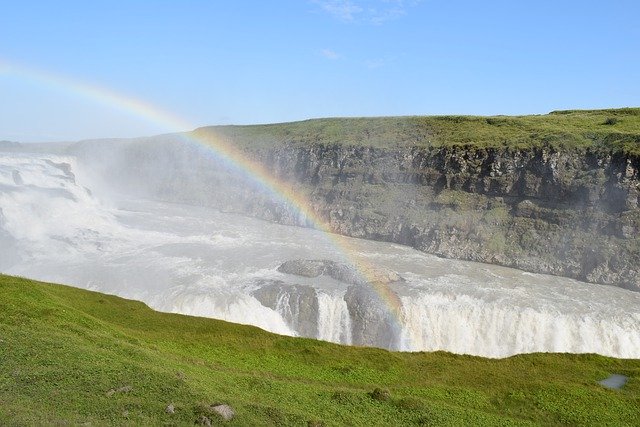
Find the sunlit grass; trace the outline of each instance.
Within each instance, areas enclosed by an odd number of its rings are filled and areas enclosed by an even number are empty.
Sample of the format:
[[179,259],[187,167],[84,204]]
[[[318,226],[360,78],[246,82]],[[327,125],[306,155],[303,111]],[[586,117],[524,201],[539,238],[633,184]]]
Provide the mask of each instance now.
[[[547,354],[523,355],[499,360],[442,353],[394,353],[378,349],[347,347],[313,340],[277,336],[256,328],[214,320],[155,312],[139,302],[63,286],[46,284],[0,275],[0,425],[101,424],[159,425],[163,424],[192,425],[210,403],[227,403],[237,411],[233,425],[305,425],[312,420],[327,425],[522,425],[537,423],[583,425],[638,425],[640,397],[640,361],[615,359],[593,355]],[[630,376],[628,384],[620,391],[607,390],[596,383],[613,372]],[[377,399],[376,388],[390,391],[390,400]],[[176,408],[175,414],[166,414],[165,409],[171,402]],[[116,391],[129,385],[131,391]]]
[[356,118],[336,118],[318,119],[289,123],[247,126],[225,126],[199,129],[196,133],[213,129],[238,145],[250,149],[260,150],[277,144],[308,145],[315,143],[381,147],[409,146],[428,147],[446,147],[463,145],[481,149],[503,147],[522,149],[545,146],[556,149],[568,149],[585,148],[640,154],[640,108],[621,108],[623,109],[559,111],[544,115],[516,116],[423,116]]

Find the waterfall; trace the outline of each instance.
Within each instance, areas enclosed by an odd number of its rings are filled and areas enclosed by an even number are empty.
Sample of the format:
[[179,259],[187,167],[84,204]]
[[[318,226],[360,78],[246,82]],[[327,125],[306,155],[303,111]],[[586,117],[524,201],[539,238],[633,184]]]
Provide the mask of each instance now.
[[491,357],[503,357],[519,353],[542,352],[594,353],[625,358],[640,358],[640,293],[557,277],[531,274],[505,268],[436,258],[402,246],[352,239],[353,246],[385,267],[402,273],[406,280],[395,287],[402,305],[397,319],[370,287],[352,288],[334,277],[304,277],[278,272],[277,267],[287,260],[323,258],[339,262],[335,246],[318,230],[274,224],[209,208],[135,197],[127,198],[108,191],[109,175],[101,183],[82,172],[93,168],[92,164],[81,164],[74,156],[39,153],[0,153],[0,272],[63,283],[142,300],[157,310],[209,317],[256,326],[280,334],[311,337],[343,344],[365,344],[409,351],[429,351],[440,350]]
[[439,350],[490,357],[504,357],[521,353],[544,352],[594,353],[626,358],[637,358],[640,354],[640,313],[621,313],[615,317],[599,316],[597,312],[590,315],[583,313],[560,312],[552,306],[533,309],[500,304],[466,296],[449,296],[438,293],[425,293],[418,296],[402,298],[402,335],[403,349],[411,351],[432,351]]
[[330,294],[319,291],[317,292],[318,304],[318,339],[345,344],[352,344],[351,327],[351,320],[349,314],[348,308],[343,296],[339,295]]

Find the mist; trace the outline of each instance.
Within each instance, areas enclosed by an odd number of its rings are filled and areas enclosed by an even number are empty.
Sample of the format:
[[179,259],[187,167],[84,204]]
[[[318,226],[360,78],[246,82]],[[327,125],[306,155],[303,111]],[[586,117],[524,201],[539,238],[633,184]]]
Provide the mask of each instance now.
[[177,134],[151,138],[85,141],[66,145],[0,145],[0,272],[66,284],[140,300],[157,310],[216,318],[253,325],[275,333],[316,338],[345,344],[374,346],[403,351],[441,350],[491,357],[503,357],[519,353],[542,352],[596,353],[625,358],[640,358],[640,293],[492,265],[439,258],[402,245],[348,238],[350,248],[389,277],[384,284],[401,303],[398,312],[373,287],[359,279],[348,255],[323,232],[307,227],[296,211],[254,181],[221,161],[212,152],[183,135]]

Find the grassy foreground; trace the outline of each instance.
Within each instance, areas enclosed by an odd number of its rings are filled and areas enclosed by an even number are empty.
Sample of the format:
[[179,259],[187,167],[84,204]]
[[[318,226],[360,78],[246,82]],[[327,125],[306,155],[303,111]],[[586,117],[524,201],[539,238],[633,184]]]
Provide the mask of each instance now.
[[[517,425],[546,424],[594,425],[640,425],[640,360],[619,360],[595,355],[531,354],[496,360],[442,353],[393,353],[377,349],[346,347],[318,341],[277,336],[255,328],[214,320],[154,312],[142,303],[73,288],[0,275],[0,425],[68,424],[193,425],[212,402],[232,405],[237,415],[228,425]],[[630,376],[629,382],[620,391],[608,390],[596,383],[613,372]],[[390,396],[386,401],[383,393],[371,393],[375,388],[388,389]],[[176,406],[174,415],[164,412],[168,404]],[[210,415],[213,425],[224,422]]]

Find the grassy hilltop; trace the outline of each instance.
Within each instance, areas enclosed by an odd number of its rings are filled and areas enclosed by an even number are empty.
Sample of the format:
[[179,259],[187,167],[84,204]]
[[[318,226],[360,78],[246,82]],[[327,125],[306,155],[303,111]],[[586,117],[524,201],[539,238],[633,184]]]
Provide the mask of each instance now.
[[225,136],[237,144],[248,148],[259,149],[283,143],[304,146],[316,143],[350,145],[364,145],[377,147],[418,146],[444,147],[466,145],[483,148],[509,147],[523,149],[545,145],[558,149],[581,148],[605,149],[640,155],[640,107],[602,110],[577,110],[557,111],[544,115],[514,116],[424,116],[317,119],[288,123],[242,126],[220,126],[197,129],[195,134],[205,134],[209,131]]
[[[0,275],[0,425],[84,424],[191,425],[215,402],[232,405],[237,415],[228,425],[510,425],[553,424],[590,425],[640,425],[640,360],[619,360],[594,355],[534,354],[495,360],[444,353],[393,353],[376,349],[346,347],[313,340],[277,336],[258,329],[215,320],[154,312],[142,303],[78,289]],[[614,372],[631,377],[622,390],[608,390],[596,383]],[[169,403],[175,406],[175,414],[164,412]],[[224,422],[209,414],[213,424]]]

